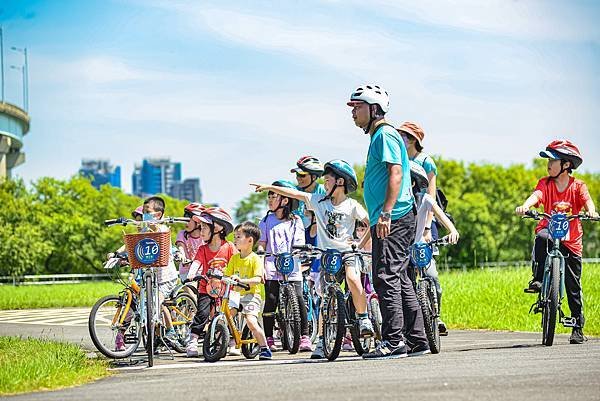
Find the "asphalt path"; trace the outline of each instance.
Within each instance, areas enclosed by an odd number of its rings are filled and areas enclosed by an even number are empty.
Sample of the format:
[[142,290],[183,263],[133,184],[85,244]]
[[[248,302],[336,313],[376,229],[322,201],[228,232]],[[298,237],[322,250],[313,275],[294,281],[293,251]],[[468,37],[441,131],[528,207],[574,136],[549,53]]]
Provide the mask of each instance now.
[[[285,352],[276,352],[273,361],[246,360],[241,357],[230,357],[213,364],[177,355],[173,358],[164,352],[153,368],[145,368],[142,354],[113,367],[114,376],[86,385],[57,391],[19,395],[5,398],[13,400],[208,400],[213,401],[238,399],[277,400],[475,400],[600,400],[600,339],[591,339],[582,345],[569,345],[568,336],[558,335],[552,348],[540,345],[541,333],[470,331],[451,331],[449,336],[442,339],[442,350],[441,354],[382,361],[364,361],[351,352],[343,352],[337,362],[311,361],[308,354],[289,355]],[[17,335],[52,338],[76,343],[88,349],[93,349],[84,325],[37,324],[33,321],[15,324],[4,321],[0,323],[0,335]]]

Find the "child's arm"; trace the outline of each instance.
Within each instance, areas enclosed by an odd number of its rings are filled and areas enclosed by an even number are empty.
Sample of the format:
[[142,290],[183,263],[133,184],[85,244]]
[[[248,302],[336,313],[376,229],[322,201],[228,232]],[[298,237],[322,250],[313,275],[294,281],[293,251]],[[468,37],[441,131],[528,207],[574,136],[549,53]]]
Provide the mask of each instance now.
[[597,218],[600,216],[599,215],[596,210],[595,205],[591,197],[586,201],[585,206],[584,206],[589,216],[593,218]]
[[273,185],[253,184],[249,184],[255,187],[256,192],[270,191],[286,197],[297,199],[306,203],[308,203],[310,198],[310,193],[305,192],[290,188],[274,186]]
[[436,203],[432,203],[432,209],[438,221],[450,232],[448,236],[448,241],[452,244],[456,244],[459,239],[459,234],[456,228],[440,207]]
[[522,204],[524,205],[518,206],[515,210],[516,214],[519,215],[523,215],[539,202],[539,200],[540,200],[538,196],[535,192]]

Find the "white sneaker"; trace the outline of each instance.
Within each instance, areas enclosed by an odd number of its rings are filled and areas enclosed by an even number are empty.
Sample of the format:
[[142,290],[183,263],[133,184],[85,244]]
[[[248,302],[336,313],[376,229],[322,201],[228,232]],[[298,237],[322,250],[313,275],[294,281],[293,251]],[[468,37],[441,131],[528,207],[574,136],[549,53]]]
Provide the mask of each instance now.
[[198,349],[198,340],[196,337],[192,336],[191,340],[189,342],[186,347],[186,356],[189,357],[197,357],[199,356]]
[[228,353],[228,355],[233,356],[240,356],[241,354],[241,350],[238,348],[236,348],[235,340],[231,339],[229,342]]
[[360,335],[363,338],[373,337],[374,335],[374,331],[373,326],[371,320],[368,317],[364,318],[358,318]]
[[324,359],[325,357],[323,347],[323,340],[321,337],[317,343],[316,347],[311,356],[311,359]]

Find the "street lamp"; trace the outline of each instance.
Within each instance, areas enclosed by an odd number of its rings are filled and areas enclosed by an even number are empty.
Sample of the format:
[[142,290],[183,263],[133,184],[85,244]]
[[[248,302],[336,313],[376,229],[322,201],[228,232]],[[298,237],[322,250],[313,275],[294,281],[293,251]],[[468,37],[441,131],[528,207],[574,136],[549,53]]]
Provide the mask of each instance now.
[[29,98],[28,91],[29,80],[28,77],[28,55],[27,48],[17,48],[19,47],[11,47],[12,50],[23,54],[24,58],[24,64],[22,68],[23,80],[23,97],[24,107],[25,111],[28,111]]
[[22,73],[23,79],[22,78],[23,85],[23,98],[24,108],[26,112],[27,110],[27,100],[26,93],[27,89],[26,84],[26,71],[25,66],[22,66],[10,65],[10,68],[18,71]]

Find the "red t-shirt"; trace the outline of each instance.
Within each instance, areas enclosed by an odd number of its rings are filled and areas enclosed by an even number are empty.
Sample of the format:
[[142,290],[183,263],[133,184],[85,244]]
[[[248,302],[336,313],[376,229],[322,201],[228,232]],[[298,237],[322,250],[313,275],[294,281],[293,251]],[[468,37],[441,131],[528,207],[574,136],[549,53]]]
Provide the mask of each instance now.
[[[569,182],[566,188],[563,192],[559,192],[554,179],[549,179],[547,177],[540,179],[534,192],[538,196],[539,201],[535,206],[543,205],[544,212],[551,214],[558,212],[566,213],[567,215],[578,214],[585,205],[590,196],[587,187],[583,181],[570,177]],[[578,219],[570,220],[569,232],[562,242],[568,249],[578,256],[582,256],[582,243],[583,233],[581,221]],[[539,222],[535,230],[536,233],[548,226],[548,220],[542,218]]]
[[[234,244],[225,240],[216,252],[211,251],[208,245],[206,244],[199,247],[194,260],[200,264],[198,269],[197,274],[205,275],[209,269],[214,268],[221,270],[224,270],[232,256],[236,251]],[[199,292],[206,294],[206,282],[200,279],[198,287]]]

